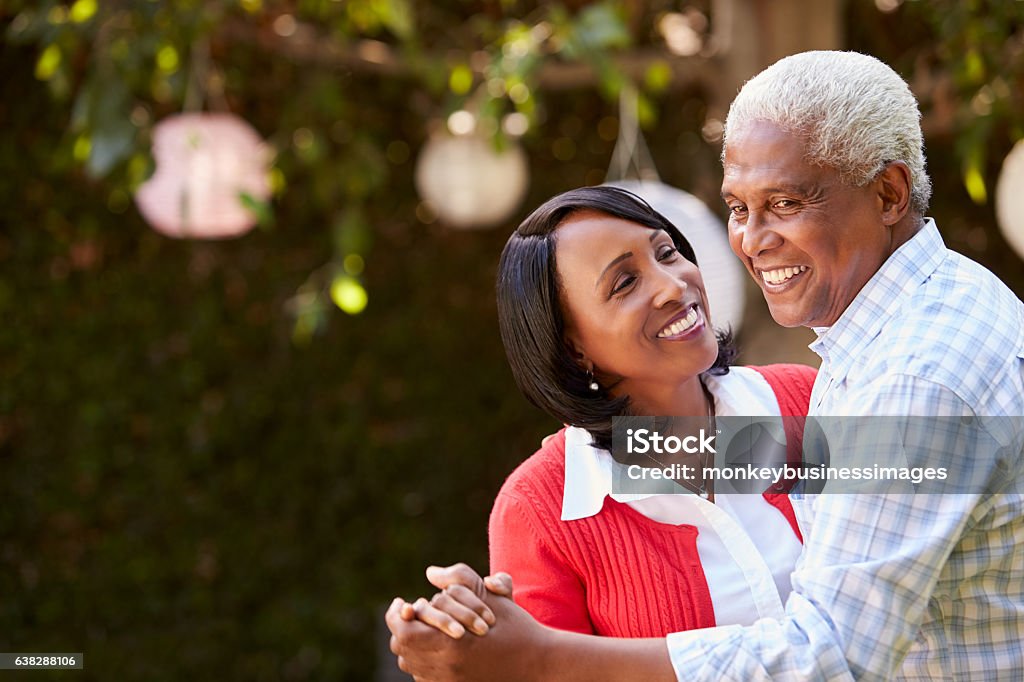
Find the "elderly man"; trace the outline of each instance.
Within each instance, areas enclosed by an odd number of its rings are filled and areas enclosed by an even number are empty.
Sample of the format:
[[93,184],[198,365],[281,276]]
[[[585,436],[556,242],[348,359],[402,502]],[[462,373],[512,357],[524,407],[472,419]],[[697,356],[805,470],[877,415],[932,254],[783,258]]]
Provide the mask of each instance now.
[[[784,326],[808,325],[819,334],[811,348],[823,358],[811,400],[811,415],[922,415],[975,426],[978,436],[999,444],[1001,456],[965,460],[983,484],[963,495],[862,494],[795,497],[794,507],[805,533],[805,548],[792,577],[793,590],[782,619],[671,634],[664,640],[613,640],[555,631],[539,625],[507,599],[486,594],[476,574],[464,566],[433,570],[428,577],[446,592],[430,604],[395,601],[387,617],[401,665],[421,679],[691,680],[816,679],[1024,679],[1024,358],[1024,305],[986,269],[945,248],[934,222],[924,217],[930,195],[916,101],[901,78],[877,59],[853,53],[813,52],[785,58],[747,83],[732,104],[726,125],[722,195],[729,208],[730,243],[764,293],[774,319]],[[430,626],[458,630],[457,620],[479,629],[478,614],[492,624],[488,633],[451,638]],[[509,592],[507,575],[488,580],[491,592]],[[948,457],[974,458],[974,451],[946,452]]]

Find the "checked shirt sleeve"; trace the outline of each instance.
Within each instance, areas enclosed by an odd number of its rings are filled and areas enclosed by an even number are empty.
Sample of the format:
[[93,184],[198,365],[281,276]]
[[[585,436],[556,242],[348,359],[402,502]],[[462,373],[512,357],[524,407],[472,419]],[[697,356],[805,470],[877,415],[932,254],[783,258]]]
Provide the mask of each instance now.
[[[1020,495],[960,494],[864,494],[822,494],[813,501],[814,514],[804,551],[793,575],[793,588],[783,620],[763,619],[748,627],[730,626],[668,635],[669,654],[679,680],[886,680],[898,675],[923,679],[960,679],[957,673],[973,674],[1000,669],[998,642],[1020,642],[1011,630],[1017,626],[1007,620],[1007,632],[999,632],[993,616],[980,627],[977,618],[958,619],[941,613],[958,599],[983,598],[987,580],[1011,571],[1021,552],[1013,546],[1021,524],[998,521],[1020,515]],[[846,403],[862,406],[864,415],[926,414],[941,417],[962,417],[963,424],[978,423],[969,407],[947,388],[915,377],[895,375]],[[985,660],[948,660],[948,641],[975,641],[985,642],[987,652]],[[936,449],[922,455],[934,461],[937,452],[950,453],[949,435],[938,430],[930,442],[903,443],[912,456],[915,448]],[[1015,480],[1020,481],[1020,462],[1011,463]],[[982,457],[980,462],[994,466],[997,458]],[[1020,442],[1011,445],[1019,454]],[[978,586],[978,595],[968,594]]]

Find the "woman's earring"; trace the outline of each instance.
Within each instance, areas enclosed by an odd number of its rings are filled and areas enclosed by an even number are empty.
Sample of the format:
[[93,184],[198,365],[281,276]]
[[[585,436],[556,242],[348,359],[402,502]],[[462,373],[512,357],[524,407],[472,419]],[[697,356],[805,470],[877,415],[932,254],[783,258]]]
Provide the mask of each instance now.
[[600,387],[595,378],[591,370],[587,370],[588,387],[592,392],[596,392],[600,390]]

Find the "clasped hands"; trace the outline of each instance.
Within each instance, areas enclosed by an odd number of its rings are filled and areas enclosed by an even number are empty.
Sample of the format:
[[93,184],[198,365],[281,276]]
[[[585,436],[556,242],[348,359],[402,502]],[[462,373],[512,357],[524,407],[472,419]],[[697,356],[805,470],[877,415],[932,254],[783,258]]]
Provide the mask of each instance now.
[[386,622],[392,634],[389,648],[398,658],[399,668],[421,682],[464,680],[527,680],[543,669],[542,654],[546,629],[512,601],[512,579],[506,572],[483,578],[466,564],[456,564],[445,568],[433,566],[427,569],[427,580],[441,590],[428,601],[422,597],[411,603],[397,597],[386,612]]

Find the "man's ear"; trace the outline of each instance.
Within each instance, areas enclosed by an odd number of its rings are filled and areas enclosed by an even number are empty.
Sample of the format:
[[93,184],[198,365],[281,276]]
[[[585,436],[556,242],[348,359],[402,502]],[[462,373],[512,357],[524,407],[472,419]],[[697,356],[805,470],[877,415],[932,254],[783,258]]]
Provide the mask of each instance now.
[[882,221],[887,226],[892,226],[899,222],[910,211],[911,203],[912,178],[910,169],[905,162],[895,161],[887,164],[877,177],[876,182]]

